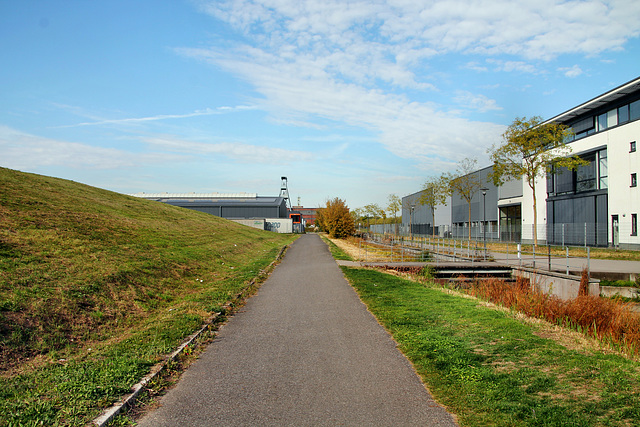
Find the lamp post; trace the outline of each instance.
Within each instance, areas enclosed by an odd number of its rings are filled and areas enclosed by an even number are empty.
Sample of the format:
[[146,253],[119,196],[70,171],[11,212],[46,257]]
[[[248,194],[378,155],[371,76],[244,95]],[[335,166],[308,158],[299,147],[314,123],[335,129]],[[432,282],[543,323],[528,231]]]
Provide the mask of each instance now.
[[484,257],[484,261],[486,261],[486,202],[485,204],[486,198],[486,194],[488,190],[489,189],[484,187],[480,189],[482,193],[483,199],[483,235]]
[[415,205],[411,205],[410,208],[410,238],[411,242],[413,240],[412,233],[412,218],[415,207]]

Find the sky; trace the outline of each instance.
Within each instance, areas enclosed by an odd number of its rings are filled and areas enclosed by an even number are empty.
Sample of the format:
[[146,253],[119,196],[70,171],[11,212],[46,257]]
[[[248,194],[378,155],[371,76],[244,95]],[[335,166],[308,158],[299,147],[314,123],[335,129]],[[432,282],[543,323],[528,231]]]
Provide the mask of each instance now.
[[464,158],[478,159],[478,167],[490,166],[487,149],[502,142],[501,134],[516,117],[540,116],[546,120],[640,76],[640,0],[447,0],[210,0],[0,0],[0,167],[64,178],[121,193],[184,192],[258,193],[261,197],[279,195],[282,175],[287,177],[292,204],[315,208],[338,196],[352,209],[373,203],[386,207],[390,193],[402,197],[420,190],[426,178],[450,171]]

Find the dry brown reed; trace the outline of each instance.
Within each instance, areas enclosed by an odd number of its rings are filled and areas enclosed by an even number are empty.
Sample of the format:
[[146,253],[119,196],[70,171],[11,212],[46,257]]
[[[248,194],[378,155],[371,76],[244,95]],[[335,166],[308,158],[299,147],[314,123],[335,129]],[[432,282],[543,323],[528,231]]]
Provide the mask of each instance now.
[[515,283],[508,283],[499,279],[489,279],[476,281],[469,289],[469,293],[479,298],[513,309],[529,316],[544,319],[551,322],[580,331],[632,355],[640,355],[640,317],[630,309],[630,304],[613,299],[609,299],[588,295],[588,282],[586,282],[587,291],[582,290],[577,298],[565,301],[555,296],[545,294],[531,287],[528,280],[519,278]]

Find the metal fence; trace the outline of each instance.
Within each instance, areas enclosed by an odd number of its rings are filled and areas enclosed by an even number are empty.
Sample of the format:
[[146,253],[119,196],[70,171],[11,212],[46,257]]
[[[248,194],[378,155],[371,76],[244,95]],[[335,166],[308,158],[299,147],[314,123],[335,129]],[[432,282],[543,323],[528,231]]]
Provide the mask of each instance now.
[[585,268],[590,276],[591,264],[590,247],[585,248],[577,247],[553,247],[546,245],[537,247],[520,243],[504,242],[484,245],[484,242],[465,239],[461,239],[415,236],[410,238],[364,233],[359,242],[358,261],[371,262],[386,262],[429,261],[434,263],[445,262],[467,262],[498,261],[502,264],[559,272],[566,274],[579,275]]
[[377,234],[410,237],[435,237],[484,242],[503,242],[531,244],[537,234],[537,244],[559,246],[602,247],[616,247],[626,249],[640,249],[640,237],[636,226],[630,219],[625,217],[620,222],[606,223],[580,223],[542,224],[538,225],[536,234],[533,224],[526,224],[519,227],[498,227],[496,223],[487,224],[486,228],[480,223],[472,223],[471,228],[467,225],[441,225],[434,227],[430,224],[414,224],[410,227],[406,224],[377,224],[369,226],[369,228],[361,227],[360,232],[368,231]]

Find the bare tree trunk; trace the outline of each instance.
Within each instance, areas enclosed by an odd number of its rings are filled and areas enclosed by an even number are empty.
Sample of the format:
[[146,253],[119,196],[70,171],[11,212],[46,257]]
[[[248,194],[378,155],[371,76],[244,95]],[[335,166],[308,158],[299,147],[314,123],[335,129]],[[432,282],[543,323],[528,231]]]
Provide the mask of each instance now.
[[432,219],[432,235],[435,239],[435,207],[433,206],[431,207]]
[[471,201],[468,201],[468,239],[470,242],[471,238],[471,220],[470,222],[471,214]]
[[534,228],[533,232],[534,236],[534,246],[538,247],[537,246],[537,202],[535,188],[535,183],[533,186],[529,186],[532,188],[533,192],[533,218]]

